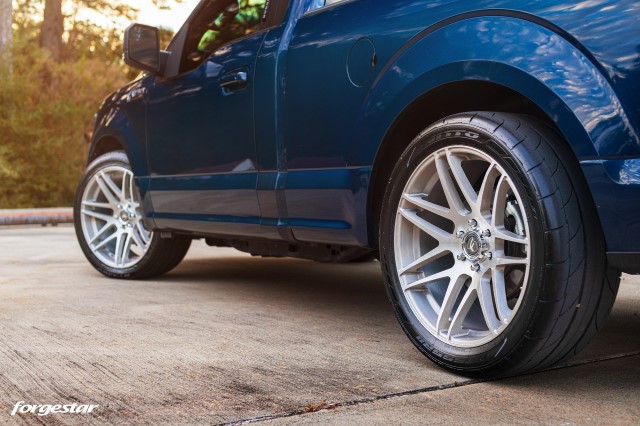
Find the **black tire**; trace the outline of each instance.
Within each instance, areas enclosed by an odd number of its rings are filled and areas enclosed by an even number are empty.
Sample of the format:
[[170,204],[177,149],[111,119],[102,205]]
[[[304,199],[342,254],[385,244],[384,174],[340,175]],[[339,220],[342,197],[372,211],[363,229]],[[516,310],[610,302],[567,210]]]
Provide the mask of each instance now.
[[[104,154],[97,158],[88,166],[81,179],[76,192],[74,207],[74,224],[77,238],[84,255],[95,269],[106,276],[121,279],[143,279],[162,275],[177,266],[184,258],[191,244],[191,238],[185,236],[175,235],[169,238],[161,238],[160,233],[152,233],[145,253],[131,266],[116,267],[105,263],[104,259],[99,258],[90,247],[84,232],[82,222],[82,210],[83,196],[90,181],[97,173],[110,167],[118,167],[131,171],[131,166],[125,153],[121,151],[116,151]],[[140,215],[141,208],[137,207],[136,212]],[[136,188],[134,188],[135,196],[139,199]]]
[[[379,227],[381,264],[388,296],[402,328],[415,346],[425,355],[438,364],[454,372],[474,377],[493,377],[524,373],[546,368],[575,354],[585,346],[602,326],[613,305],[620,280],[620,273],[607,265],[605,251],[605,244],[598,218],[582,172],[567,144],[555,131],[533,117],[491,112],[470,112],[450,116],[432,125],[415,138],[397,162],[386,189]],[[530,244],[530,259],[528,280],[521,294],[521,304],[501,333],[493,340],[475,347],[458,347],[439,339],[420,322],[403,293],[397,267],[394,238],[396,218],[405,186],[417,167],[435,151],[451,146],[470,147],[488,155],[506,171],[520,193],[528,221]]]

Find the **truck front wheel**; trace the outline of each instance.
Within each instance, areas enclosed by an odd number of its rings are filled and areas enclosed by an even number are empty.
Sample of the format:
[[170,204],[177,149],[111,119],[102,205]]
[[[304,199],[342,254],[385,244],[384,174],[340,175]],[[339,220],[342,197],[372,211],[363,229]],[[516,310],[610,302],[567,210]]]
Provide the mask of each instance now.
[[74,210],[74,219],[76,235],[83,252],[95,269],[107,276],[115,278],[134,279],[150,278],[167,272],[177,266],[187,253],[192,239],[182,236],[175,236],[171,238],[161,238],[160,233],[154,233],[146,229],[142,220],[142,208],[139,194],[127,156],[121,150],[104,154],[93,161],[86,170],[77,189]]

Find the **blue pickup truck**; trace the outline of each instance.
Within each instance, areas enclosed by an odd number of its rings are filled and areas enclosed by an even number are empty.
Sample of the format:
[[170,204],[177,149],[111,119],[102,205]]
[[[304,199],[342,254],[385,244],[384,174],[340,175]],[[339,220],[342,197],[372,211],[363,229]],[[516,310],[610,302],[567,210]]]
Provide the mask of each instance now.
[[621,272],[640,273],[640,2],[625,0],[559,1],[474,0],[202,0],[164,51],[160,49],[158,29],[133,23],[125,32],[124,57],[127,64],[143,71],[137,79],[109,96],[98,110],[88,166],[78,188],[75,207],[75,229],[84,254],[97,271],[113,278],[143,279],[170,271],[183,259],[193,239],[204,239],[210,246],[228,246],[260,256],[291,256],[326,262],[380,261],[388,298],[405,333],[421,352],[439,365],[461,374],[487,377],[528,372],[548,367],[579,352],[601,328],[615,300]]

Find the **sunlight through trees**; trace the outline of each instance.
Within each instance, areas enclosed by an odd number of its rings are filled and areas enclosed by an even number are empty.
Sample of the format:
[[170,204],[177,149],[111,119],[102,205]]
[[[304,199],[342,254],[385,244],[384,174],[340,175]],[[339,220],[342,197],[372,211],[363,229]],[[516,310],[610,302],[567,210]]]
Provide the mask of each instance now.
[[[129,69],[122,61],[122,37],[125,25],[121,22],[134,21],[138,12],[134,2],[94,0],[0,0],[0,208],[59,206],[71,205],[75,187],[85,166],[94,113],[105,96],[137,75],[137,71]],[[160,9],[170,7],[183,0],[154,0],[153,4]],[[99,22],[85,18],[87,10],[104,18]],[[163,28],[162,33],[165,42],[170,39],[172,32]]]

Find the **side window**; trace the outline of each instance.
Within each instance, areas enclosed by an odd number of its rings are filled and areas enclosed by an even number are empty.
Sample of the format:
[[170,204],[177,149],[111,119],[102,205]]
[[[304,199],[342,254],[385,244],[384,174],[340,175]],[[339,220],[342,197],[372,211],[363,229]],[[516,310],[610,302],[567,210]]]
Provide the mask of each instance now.
[[211,53],[224,44],[233,40],[250,34],[258,30],[262,21],[266,2],[266,0],[238,0],[237,4],[234,3],[225,8],[209,25],[210,28],[203,34],[198,45],[198,51]]
[[186,38],[182,56],[180,71],[182,74],[195,68],[212,53],[224,44],[251,34],[264,28],[269,0],[212,0],[201,7],[196,18],[192,21]]

